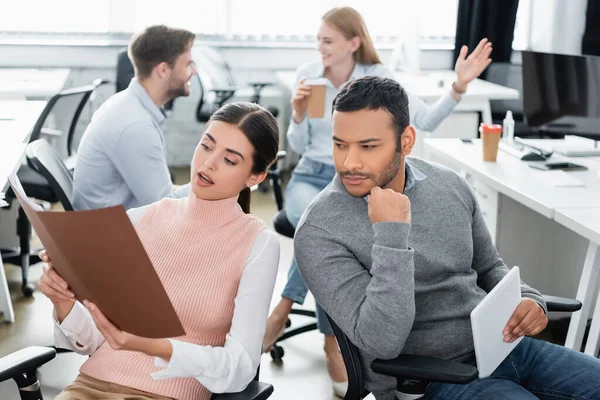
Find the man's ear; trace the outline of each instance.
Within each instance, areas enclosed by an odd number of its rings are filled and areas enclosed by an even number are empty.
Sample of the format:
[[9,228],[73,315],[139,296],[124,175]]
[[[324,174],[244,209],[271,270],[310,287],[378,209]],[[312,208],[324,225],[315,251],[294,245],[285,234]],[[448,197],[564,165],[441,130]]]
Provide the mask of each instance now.
[[416,138],[416,132],[413,127],[410,125],[406,127],[406,128],[402,134],[401,141],[401,151],[404,156],[410,155],[415,144]]
[[158,77],[162,79],[167,78],[170,73],[171,69],[167,62],[161,62],[154,68],[154,72],[157,76]]

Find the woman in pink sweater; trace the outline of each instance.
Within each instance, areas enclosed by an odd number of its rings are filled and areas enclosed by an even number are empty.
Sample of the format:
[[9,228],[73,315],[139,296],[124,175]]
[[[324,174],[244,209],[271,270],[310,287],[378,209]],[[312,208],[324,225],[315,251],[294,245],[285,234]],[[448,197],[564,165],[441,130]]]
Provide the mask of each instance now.
[[276,120],[266,109],[252,103],[233,103],[223,107],[212,116],[196,150],[191,165],[191,185],[189,197],[181,199],[164,199],[145,207],[129,210],[128,214],[186,331],[186,336],[166,339],[150,339],[135,336],[117,329],[93,303],[76,301],[67,284],[55,271],[47,254],[41,254],[47,263],[38,288],[54,303],[55,341],[57,347],[68,348],[91,357],[81,367],[78,378],[58,396],[57,400],[84,399],[209,399],[211,393],[236,392],[243,390],[254,377],[260,362],[261,346],[279,260],[279,244],[277,236],[259,219],[249,214],[249,188],[265,180],[269,165],[276,159],[279,135]]

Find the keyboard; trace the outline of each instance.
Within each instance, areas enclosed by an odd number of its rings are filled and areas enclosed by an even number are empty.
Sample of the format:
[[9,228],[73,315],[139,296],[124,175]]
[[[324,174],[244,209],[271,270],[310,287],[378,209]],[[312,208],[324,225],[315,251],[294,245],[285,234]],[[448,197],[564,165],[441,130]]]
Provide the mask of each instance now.
[[552,153],[524,143],[516,139],[509,143],[501,140],[499,144],[499,149],[507,153],[524,161],[544,161],[552,155]]

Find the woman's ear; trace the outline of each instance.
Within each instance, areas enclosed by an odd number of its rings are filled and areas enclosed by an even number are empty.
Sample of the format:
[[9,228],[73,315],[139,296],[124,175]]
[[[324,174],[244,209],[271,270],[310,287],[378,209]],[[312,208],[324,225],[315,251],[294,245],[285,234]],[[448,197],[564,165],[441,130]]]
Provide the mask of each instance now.
[[356,52],[360,47],[362,42],[361,38],[358,36],[354,36],[350,41],[351,46],[351,50],[352,52]]
[[267,175],[267,171],[263,173],[259,174],[252,174],[246,182],[246,187],[250,188],[263,182]]

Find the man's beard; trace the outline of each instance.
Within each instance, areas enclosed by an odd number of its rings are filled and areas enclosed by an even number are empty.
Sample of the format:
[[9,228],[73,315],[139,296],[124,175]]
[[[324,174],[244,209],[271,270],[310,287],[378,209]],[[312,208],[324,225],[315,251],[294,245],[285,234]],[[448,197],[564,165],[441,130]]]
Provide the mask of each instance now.
[[169,99],[174,99],[178,97],[184,97],[189,95],[189,88],[188,84],[189,80],[187,80],[177,85],[175,85],[171,87],[167,90],[167,95]]
[[[368,174],[357,172],[341,171],[339,174],[340,178],[355,177],[370,179],[375,182],[375,186],[382,188],[386,187],[397,175],[401,165],[402,157],[402,152],[395,152],[390,162],[375,176],[372,174]],[[371,193],[369,192],[356,195],[352,195],[355,197],[363,197]]]

